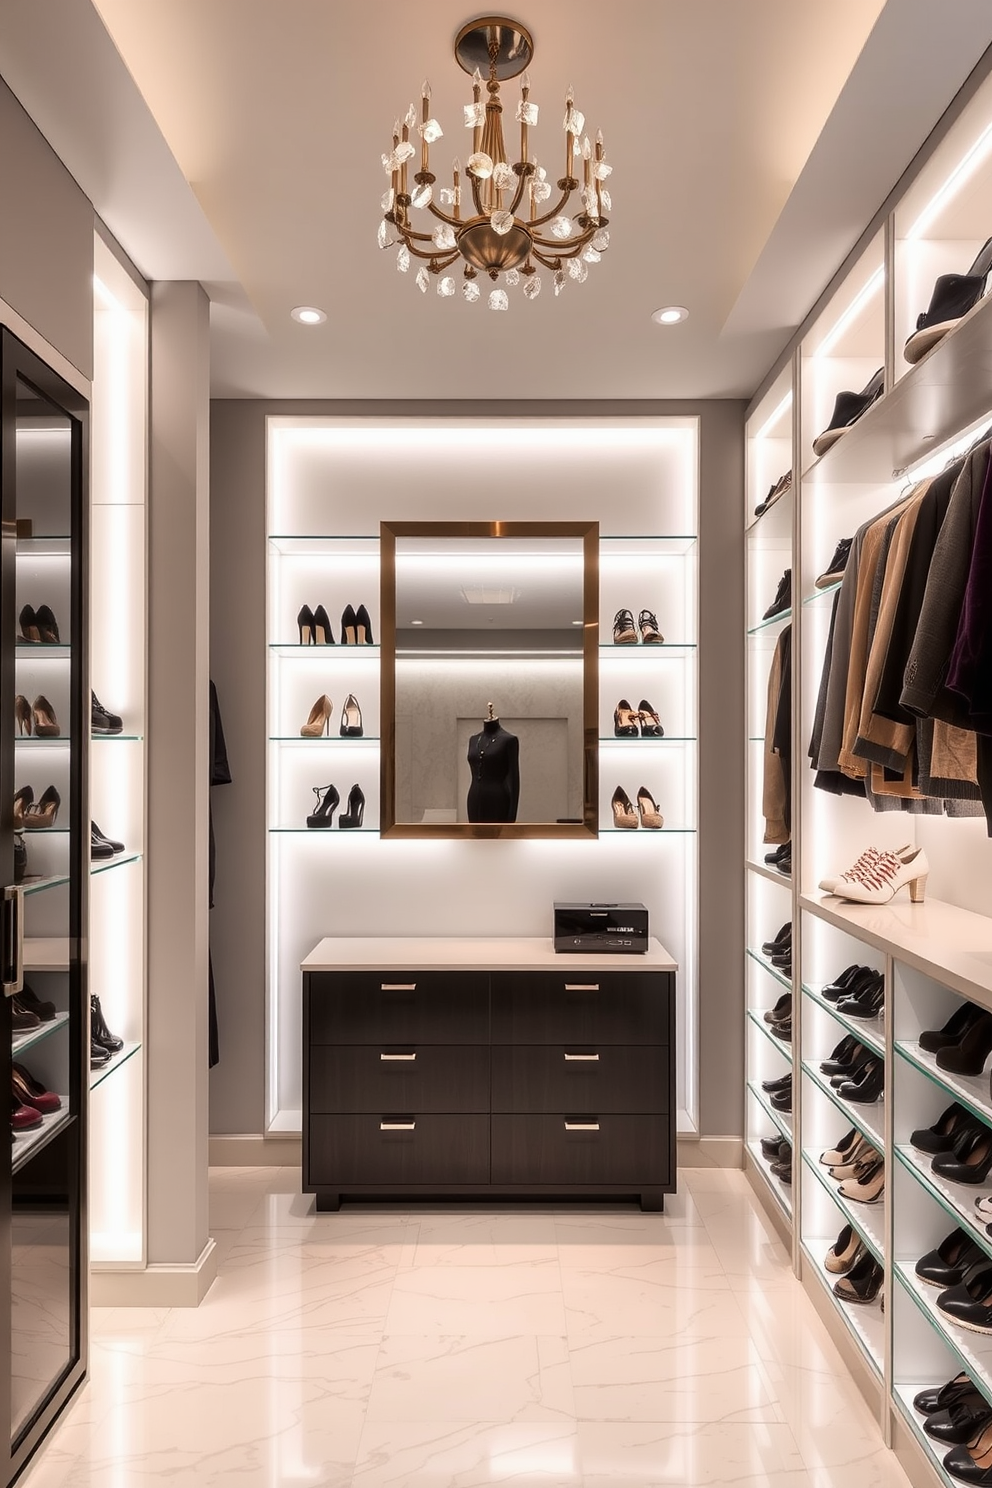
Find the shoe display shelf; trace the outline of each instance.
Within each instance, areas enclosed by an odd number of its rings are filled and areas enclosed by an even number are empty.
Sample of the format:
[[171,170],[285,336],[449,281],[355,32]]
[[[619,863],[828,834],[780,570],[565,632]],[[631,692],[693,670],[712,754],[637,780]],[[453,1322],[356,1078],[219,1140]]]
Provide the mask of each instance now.
[[[746,1002],[746,1091],[745,1130],[746,1163],[770,1212],[790,1245],[795,1189],[799,1183],[799,1156],[793,1141],[796,1117],[779,1111],[761,1084],[779,1079],[794,1068],[793,1039],[775,1036],[765,1016],[785,993],[796,994],[790,967],[773,966],[770,956],[762,950],[792,918],[791,876],[765,861],[777,848],[764,842],[763,777],[769,674],[781,633],[792,620],[792,605],[785,575],[793,566],[794,493],[787,478],[792,468],[794,390],[791,365],[776,378],[748,419],[746,433],[746,599],[745,644],[747,738],[746,920],[745,992]],[[777,1132],[793,1145],[793,1183],[784,1183],[760,1148],[762,1139],[773,1139]],[[793,1105],[800,1097],[793,1090]]]
[[107,1062],[90,1067],[90,1258],[95,1300],[113,1301],[113,1275],[146,1266],[147,1173],[145,1160],[147,971],[146,920],[147,866],[145,857],[147,772],[146,727],[147,587],[148,297],[98,238],[95,243],[91,525],[90,674],[95,697],[120,721],[119,731],[90,730],[90,818],[124,849],[90,862],[90,988],[109,1031],[124,1044]]
[[[964,1369],[992,1402],[992,1337],[957,1325],[936,1306],[940,1290],[919,1280],[915,1263],[958,1226],[992,1260],[992,1240],[973,1200],[992,1191],[992,1180],[974,1186],[942,1178],[909,1139],[955,1101],[992,1130],[988,1061],[980,1074],[954,1075],[919,1045],[921,1031],[941,1028],[962,999],[992,1009],[992,848],[983,819],[873,811],[867,801],[817,790],[807,755],[838,582],[820,584],[838,544],[926,475],[937,473],[992,423],[992,296],[981,294],[915,354],[904,351],[943,274],[967,275],[992,232],[992,74],[988,66],[966,91],[863,236],[749,410],[747,426],[752,443],[790,378],[795,380],[797,472],[795,483],[793,627],[794,881],[790,907],[766,916],[767,936],[792,914],[794,965],[802,980],[794,1018],[802,1079],[793,1122],[804,1175],[794,1200],[798,1270],[855,1373],[914,1484],[957,1482],[941,1465],[945,1450],[927,1437],[911,1398]],[[892,849],[908,843],[924,849],[930,868],[924,903],[912,904],[904,887],[886,904],[860,905],[822,891],[820,881],[851,866],[868,845]],[[852,1307],[836,1298],[823,1258],[846,1219],[885,1264],[884,1307]],[[842,1199],[817,1158],[851,1127],[866,1134],[885,1156],[884,1203],[863,1206]],[[870,1107],[840,1098],[818,1066],[847,1033],[885,1059],[884,1100]],[[851,963],[885,973],[884,1010],[876,1020],[851,1019],[821,993]],[[749,883],[761,877],[754,801],[763,727],[749,691]],[[772,631],[750,608],[748,654]],[[751,544],[776,507],[748,526],[748,572],[759,570]],[[821,437],[845,406],[857,415],[825,442]],[[871,378],[884,367],[884,391],[871,400]],[[778,575],[765,570],[766,593]],[[761,942],[749,925],[748,946]]]
[[[553,898],[632,899],[647,904],[652,926],[679,961],[677,1026],[680,1123],[691,1131],[696,1109],[698,429],[695,419],[492,421],[501,464],[466,481],[465,452],[487,436],[477,423],[431,418],[366,422],[275,416],[269,420],[267,496],[267,840],[267,1131],[281,1134],[301,1131],[300,962],[325,935],[431,933],[506,934],[508,925],[547,934]],[[561,520],[561,471],[567,468],[574,508],[599,521],[599,840],[411,841],[380,836],[380,646],[341,645],[339,619],[344,605],[366,604],[379,643],[380,521]],[[664,818],[662,828],[615,826],[610,799],[618,786],[635,802],[643,786]],[[616,736],[614,714],[620,699],[656,714],[664,735]],[[303,604],[328,610],[335,645],[302,645],[295,621]],[[330,828],[307,828],[320,789],[334,783],[342,800]],[[342,832],[337,822],[355,783],[366,796],[362,829]],[[328,733],[302,739],[299,731],[323,694],[334,704]],[[351,692],[361,707],[364,738],[341,738],[341,705]],[[621,608],[632,609],[638,634],[633,645],[612,644],[613,616]],[[526,488],[508,487],[499,471],[515,459],[531,473]],[[653,612],[664,641],[646,641],[636,622],[642,610]],[[487,893],[475,891],[484,871]]]

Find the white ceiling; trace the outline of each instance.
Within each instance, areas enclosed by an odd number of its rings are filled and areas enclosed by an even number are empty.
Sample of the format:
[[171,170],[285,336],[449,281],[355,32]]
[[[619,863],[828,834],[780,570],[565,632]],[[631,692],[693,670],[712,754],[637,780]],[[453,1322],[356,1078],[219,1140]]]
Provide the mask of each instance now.
[[[374,244],[384,178],[379,161],[393,121],[430,77],[435,113],[447,132],[436,160],[467,154],[460,113],[470,86],[450,54],[453,34],[475,12],[459,0],[425,0],[418,6],[379,0],[95,0],[5,0],[0,12],[0,70],[145,274],[207,281],[213,301],[212,382],[215,396],[552,399],[739,396],[752,392],[775,355],[992,38],[992,6],[981,0],[843,0],[570,0],[524,0],[510,9],[535,35],[531,98],[543,107],[532,147],[549,162],[561,154],[561,100],[570,82],[592,128],[602,127],[613,168],[612,247],[585,283],[528,304],[514,294],[507,315],[419,291]],[[668,302],[689,306],[690,321],[666,332],[651,324],[650,311]],[[288,318],[300,302],[326,309],[327,325],[307,330]]]

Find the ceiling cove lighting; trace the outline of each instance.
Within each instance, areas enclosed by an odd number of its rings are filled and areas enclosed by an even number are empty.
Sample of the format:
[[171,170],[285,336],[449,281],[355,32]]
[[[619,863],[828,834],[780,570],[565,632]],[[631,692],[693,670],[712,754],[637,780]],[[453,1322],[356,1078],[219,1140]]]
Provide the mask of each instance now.
[[828,357],[840,341],[845,333],[856,321],[884,284],[884,266],[878,266],[861,290],[856,294],[850,303],[827,333],[814,354],[818,358]]
[[906,232],[906,239],[915,239],[923,236],[929,226],[957,194],[979,167],[992,149],[992,123],[982,133],[938,189]]
[[297,306],[292,309],[291,316],[298,323],[308,326],[313,326],[325,323],[327,319],[326,313],[314,306]]
[[[435,190],[437,178],[430,170],[430,146],[443,136],[442,127],[430,114],[431,90],[427,81],[422,86],[420,118],[414,103],[393,127],[391,149],[381,157],[390,184],[381,201],[383,216],[377,239],[380,249],[397,247],[396,268],[405,274],[420,260],[414,281],[424,294],[434,278],[440,298],[455,297],[458,285],[449,269],[461,267],[463,299],[473,304],[481,298],[480,275],[490,278],[489,308],[498,312],[509,308],[507,289],[521,284],[524,298],[534,300],[542,290],[538,266],[550,269],[556,297],[570,280],[583,282],[609,245],[610,192],[604,184],[612,170],[604,155],[602,133],[590,143],[583,114],[576,108],[571,87],[566,93],[563,129],[566,137],[564,171],[554,184],[530,148],[529,130],[538,124],[538,105],[530,101],[530,80],[526,69],[534,54],[533,37],[520,23],[501,17],[484,17],[461,28],[453,43],[457,62],[473,79],[473,102],[464,107],[464,126],[472,130],[471,151],[463,172],[459,158],[453,161],[450,184]],[[520,130],[518,160],[510,164],[503,136],[500,83],[523,73],[515,118]],[[417,151],[410,134],[420,135],[420,169],[408,180]],[[480,64],[489,72],[485,84]],[[483,85],[489,98],[482,102]]]

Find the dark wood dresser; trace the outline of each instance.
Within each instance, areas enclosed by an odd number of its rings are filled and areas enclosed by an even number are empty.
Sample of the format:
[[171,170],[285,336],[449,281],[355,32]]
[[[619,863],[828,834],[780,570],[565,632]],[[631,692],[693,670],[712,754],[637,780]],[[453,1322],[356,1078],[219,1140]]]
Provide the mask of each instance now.
[[644,956],[556,955],[546,939],[484,940],[327,938],[303,962],[303,1190],[316,1193],[318,1210],[338,1209],[343,1197],[638,1198],[643,1209],[662,1209],[665,1193],[675,1190],[675,963],[655,939]]

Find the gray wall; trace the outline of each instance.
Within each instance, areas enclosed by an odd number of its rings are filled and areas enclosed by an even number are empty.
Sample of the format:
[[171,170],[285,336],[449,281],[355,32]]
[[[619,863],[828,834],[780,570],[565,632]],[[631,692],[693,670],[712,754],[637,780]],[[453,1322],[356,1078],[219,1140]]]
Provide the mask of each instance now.
[[93,378],[93,294],[92,289],[94,214],[90,203],[6,85],[0,82],[0,296],[87,379]]
[[701,419],[700,496],[700,1045],[700,1128],[703,1135],[740,1135],[743,1109],[743,623],[743,404],[737,401],[459,404],[220,400],[211,405],[211,674],[217,686],[234,783],[211,791],[218,863],[210,935],[220,1024],[221,1063],[211,1072],[210,1123],[213,1134],[263,1131],[265,1048],[265,563],[265,420],[268,414],[492,417],[561,416],[699,415]]

